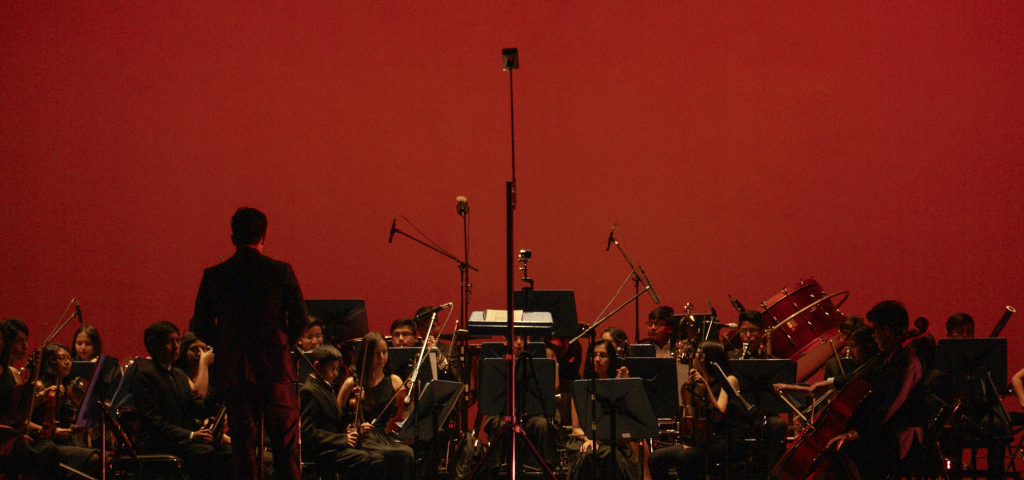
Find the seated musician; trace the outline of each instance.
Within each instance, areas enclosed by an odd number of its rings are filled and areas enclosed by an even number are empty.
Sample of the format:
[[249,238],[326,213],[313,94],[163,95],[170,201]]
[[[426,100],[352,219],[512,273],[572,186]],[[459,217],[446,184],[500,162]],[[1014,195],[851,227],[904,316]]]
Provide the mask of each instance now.
[[673,323],[674,310],[668,306],[662,306],[654,309],[649,313],[647,325],[648,331],[648,338],[639,341],[642,344],[651,344],[655,346],[656,353],[656,357],[661,358],[673,358],[674,346],[672,340],[676,335],[676,329]]
[[964,338],[969,339],[974,338],[974,321],[972,317],[965,313],[955,313],[947,319],[946,328],[947,338]]
[[23,428],[26,424],[28,411],[35,396],[34,386],[19,386],[14,378],[14,374],[8,367],[5,360],[10,358],[10,345],[5,340],[6,335],[0,335],[0,473],[16,473],[34,474],[36,478],[47,479],[67,478],[59,467],[61,459],[56,446],[51,442],[43,444],[23,435]]
[[[855,316],[845,316],[839,327],[839,342],[835,347],[838,352],[852,358],[849,349],[849,338],[854,329],[863,325],[863,319]],[[826,379],[845,373],[845,369],[841,364],[842,358],[838,358],[834,355],[829,357],[823,365],[824,377]]]
[[418,309],[413,318],[416,324],[418,337],[416,346],[422,345],[424,341],[428,343],[428,349],[434,349],[438,356],[438,365],[443,370],[447,370],[448,362],[446,356],[450,348],[450,344],[439,340],[444,323],[440,317],[436,318],[433,325],[429,332],[427,331],[430,326],[431,315],[427,315],[424,313],[430,311],[431,307],[424,306]]
[[[571,412],[572,424],[572,433],[565,447],[571,454],[569,461],[567,480],[595,479],[594,472],[600,472],[600,478],[610,478],[616,480],[639,480],[639,463],[636,454],[628,443],[612,445],[596,442],[588,437],[589,432],[581,428],[577,413],[575,399],[573,399]],[[602,339],[595,341],[588,355],[593,360],[585,366],[585,379],[629,378],[629,370],[624,366],[620,366],[618,356],[613,344],[606,340]]]
[[3,361],[11,371],[15,380],[17,385],[23,384],[22,371],[18,366],[24,366],[28,359],[28,346],[27,342],[29,334],[29,330],[26,324],[22,320],[15,318],[5,318],[0,327],[6,347],[6,356]]
[[190,387],[201,397],[205,399],[209,392],[209,368],[213,363],[215,358],[213,348],[203,342],[192,332],[188,332],[182,337],[179,350],[182,352],[173,364],[188,375]]
[[308,316],[309,321],[297,344],[301,353],[306,354],[311,353],[316,347],[324,342],[323,329],[323,321],[313,316]]
[[607,327],[601,336],[602,339],[611,342],[617,354],[621,357],[625,356],[628,352],[629,344],[627,334],[622,329],[615,327]]
[[386,430],[390,421],[399,415],[398,405],[402,405],[406,392],[402,379],[392,373],[388,361],[388,347],[381,333],[371,332],[366,334],[353,356],[354,375],[344,381],[338,394],[337,402],[348,410],[347,415],[358,425],[359,437],[358,448],[381,456],[384,460],[384,479],[403,480],[415,478],[415,464],[413,451],[409,446],[393,441],[388,435]]
[[909,317],[904,304],[890,299],[876,305],[865,314],[873,327],[877,344],[882,353],[863,375],[873,389],[854,409],[846,425],[846,431],[828,441],[828,447],[836,447],[851,460],[862,480],[883,479],[898,467],[899,461],[905,457],[913,443],[915,433],[910,428],[914,409],[921,407],[909,399],[922,374],[921,363],[907,341],[908,337]]
[[[764,319],[761,311],[751,310],[746,310],[739,315],[738,323],[739,329],[739,337],[742,347],[729,353],[729,359],[755,359],[759,360],[777,358],[770,355],[764,347]],[[758,432],[751,431],[747,435],[760,439],[763,443],[763,450],[759,450],[755,457],[765,470],[771,468],[785,452],[788,424],[776,414],[765,416],[765,421]]]
[[169,453],[182,458],[186,472],[192,478],[233,478],[230,441],[226,435],[215,439],[212,430],[198,427],[212,412],[205,408],[201,397],[190,388],[188,376],[181,370],[172,366],[178,356],[180,347],[180,334],[178,328],[170,322],[158,321],[147,327],[144,332],[144,344],[151,357],[151,361],[140,360],[133,389],[134,402],[141,426],[135,443],[141,453]]
[[343,416],[332,390],[331,383],[338,377],[342,355],[334,346],[323,344],[316,346],[311,355],[314,368],[319,375],[311,373],[299,393],[301,411],[302,453],[305,461],[315,463],[318,470],[345,474],[359,480],[373,480],[381,478],[383,457],[376,453],[357,448],[358,432],[343,420]]
[[[96,362],[103,353],[102,342],[98,331],[93,325],[83,324],[74,332],[73,338],[72,353],[73,361],[85,361]],[[105,380],[107,387],[105,394],[107,399],[110,399],[114,394],[121,381],[122,375],[120,368],[112,368],[107,372]],[[93,438],[98,439],[99,432],[95,430],[89,434]],[[108,362],[114,360],[113,358],[108,358]]]
[[674,466],[680,480],[689,479],[697,480],[705,477],[707,464],[724,465],[734,459],[746,458],[747,454],[744,438],[749,430],[749,419],[730,403],[727,393],[712,372],[713,364],[719,365],[726,374],[726,379],[733,388],[738,390],[739,382],[732,374],[723,344],[716,341],[705,341],[700,344],[693,357],[687,380],[684,384],[684,403],[694,406],[696,418],[707,420],[706,432],[694,432],[695,439],[706,435],[706,439],[695,440],[690,444],[678,444],[656,450],[649,456],[649,468],[652,480],[670,479],[669,469]]
[[853,361],[853,368],[840,375],[826,378],[809,386],[803,385],[797,385],[775,384],[775,389],[780,392],[785,391],[803,393],[809,395],[821,395],[835,388],[842,388],[852,379],[857,377],[856,369],[863,365],[880,352],[874,336],[874,329],[868,325],[861,324],[848,335],[845,344],[847,349]]
[[391,326],[391,347],[414,347],[418,344],[417,329],[416,321],[402,318],[393,322]]

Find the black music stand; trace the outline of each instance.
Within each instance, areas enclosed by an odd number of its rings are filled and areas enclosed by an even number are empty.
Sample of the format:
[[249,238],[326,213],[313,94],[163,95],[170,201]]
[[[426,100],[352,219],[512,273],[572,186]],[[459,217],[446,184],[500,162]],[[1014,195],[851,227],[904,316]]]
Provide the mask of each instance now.
[[777,414],[791,412],[790,407],[774,392],[774,384],[778,383],[789,384],[796,384],[796,362],[788,359],[736,359],[730,361],[730,365],[740,385],[740,390],[746,398],[764,414]]
[[152,360],[140,357],[136,357],[128,366],[115,393],[112,397],[111,404],[109,408],[115,410],[119,407],[124,406],[134,407],[133,392],[134,380],[139,368],[141,362],[151,362]]
[[513,293],[513,302],[514,310],[523,310],[529,312],[549,312],[552,316],[554,324],[553,336],[560,337],[573,337],[578,331],[579,327],[574,292],[570,290],[532,290],[526,291],[518,290]]
[[[501,358],[508,352],[508,348],[504,343],[496,342],[483,342],[480,347],[480,359]],[[527,343],[524,349],[527,354],[533,358],[546,358],[546,345],[543,343]]]
[[[545,358],[535,358],[517,362],[515,379],[516,397],[516,414],[522,417],[529,415],[540,415],[551,418],[556,410],[554,382],[555,376],[555,361]],[[479,392],[478,407],[483,415],[495,416],[507,414],[506,384],[507,380],[507,362],[500,358],[480,359],[479,366]]]
[[324,342],[331,345],[338,345],[349,340],[361,338],[369,332],[365,301],[361,299],[320,299],[316,300],[304,300],[309,314],[323,321]]
[[441,380],[435,380],[428,383],[423,389],[407,419],[403,423],[397,437],[404,439],[414,439],[420,441],[431,441],[447,420],[459,399],[458,393],[462,390],[464,383]]
[[975,338],[973,339],[940,339],[937,344],[935,369],[946,373],[951,395],[983,397],[984,393],[980,383],[990,372],[992,380],[998,389],[1007,386],[1007,340],[1003,338]]
[[642,358],[656,358],[656,347],[652,344],[630,344],[628,347],[629,358],[637,357]]
[[109,365],[117,366],[118,363],[116,358],[100,355],[96,362],[75,362],[78,363],[88,363],[93,365],[93,370],[90,376],[90,382],[77,414],[75,424],[76,426],[90,428],[94,426],[97,422],[102,420],[102,411],[96,407],[105,400],[105,393],[107,388]]
[[657,418],[670,418],[675,417],[679,409],[678,377],[675,358],[637,358],[631,357],[623,360],[623,365],[627,367],[631,376],[642,380],[651,407]]
[[[622,439],[632,441],[639,441],[646,438],[655,438],[659,434],[657,418],[648,397],[643,380],[636,378],[615,378],[592,380],[586,379],[574,381],[573,394],[580,425],[590,425],[596,421],[597,438],[592,440],[615,441]],[[593,391],[600,408],[592,412],[590,397]]]
[[[388,347],[389,357],[388,362],[393,372],[404,380],[409,378],[416,363],[415,357],[420,353],[421,347]],[[434,379],[429,361],[424,361],[421,366],[420,371],[420,376],[430,381]]]

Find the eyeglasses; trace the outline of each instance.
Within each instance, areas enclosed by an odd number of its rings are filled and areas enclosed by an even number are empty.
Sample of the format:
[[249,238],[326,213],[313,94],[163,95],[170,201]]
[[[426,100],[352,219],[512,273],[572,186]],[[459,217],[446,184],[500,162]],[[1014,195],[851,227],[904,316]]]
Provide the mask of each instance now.
[[59,354],[54,356],[55,360],[57,361],[64,362],[71,361],[72,357],[69,355],[63,354]]
[[740,333],[743,334],[753,335],[761,332],[761,329],[757,328],[744,328],[739,330]]
[[597,352],[599,353],[594,353],[594,357],[597,358],[603,358],[605,359],[609,358],[609,355],[605,353],[603,353]]
[[650,321],[646,323],[647,327],[668,327],[669,325],[668,323],[664,322],[650,322]]

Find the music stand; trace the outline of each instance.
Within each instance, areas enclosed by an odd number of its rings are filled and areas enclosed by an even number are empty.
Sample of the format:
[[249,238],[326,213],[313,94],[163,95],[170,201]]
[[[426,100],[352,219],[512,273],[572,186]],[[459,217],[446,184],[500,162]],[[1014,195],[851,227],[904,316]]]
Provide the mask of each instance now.
[[[647,438],[656,438],[659,434],[657,419],[646,392],[643,380],[636,378],[613,379],[576,380],[573,385],[573,394],[580,425],[589,425],[596,420],[597,426],[597,439],[606,441],[623,439],[633,441],[637,441]],[[600,408],[596,412],[592,412],[590,399],[592,382],[596,387],[594,392]],[[591,419],[595,414],[597,419]]]
[[[516,366],[515,382],[516,396],[516,412],[521,416],[534,415],[553,416],[556,408],[554,383],[555,379],[555,361],[545,358],[535,358],[528,361],[517,361]],[[478,407],[481,414],[493,416],[506,414],[507,406],[506,392],[507,374],[507,362],[501,358],[480,359],[479,366],[479,392]]]
[[1003,338],[976,338],[972,339],[940,339],[937,344],[935,368],[946,373],[951,394],[955,396],[967,396],[985,397],[980,381],[986,378],[986,373],[990,373],[993,382],[997,388],[1005,388],[1007,384],[1007,340]]
[[637,357],[642,358],[656,358],[656,347],[652,344],[632,344],[628,346],[629,358]]
[[361,299],[320,299],[316,300],[305,300],[308,313],[324,322],[323,331],[326,344],[337,345],[349,340],[361,338],[369,332],[365,301]]
[[421,441],[431,441],[448,419],[459,398],[458,393],[463,389],[463,383],[459,382],[440,380],[427,382],[408,417],[403,423],[397,437],[404,439],[413,439]]
[[110,409],[115,411],[118,407],[125,406],[134,407],[133,394],[134,379],[142,362],[151,362],[152,360],[140,357],[136,357],[130,364],[126,370],[117,389],[112,397],[111,402]]
[[518,290],[513,292],[513,304],[514,310],[522,310],[532,312],[549,312],[552,316],[554,323],[553,336],[560,337],[571,337],[578,333],[579,327],[574,292],[570,290],[531,290],[527,292]]
[[[504,343],[496,342],[483,342],[480,347],[480,359],[497,358],[503,358],[508,351],[507,347]],[[532,358],[546,358],[546,344],[537,342],[539,343],[527,343],[524,349]]]
[[83,362],[92,364],[94,366],[89,385],[76,416],[75,426],[90,428],[94,426],[97,421],[101,419],[102,412],[97,407],[97,403],[103,402],[107,386],[108,376],[104,373],[109,371],[108,364],[117,365],[117,359],[104,355],[100,355],[96,362]]
[[778,383],[789,384],[796,384],[797,362],[787,359],[736,359],[730,361],[730,365],[740,385],[740,392],[763,414],[777,414],[791,412],[789,407],[774,391],[774,384]]
[[[415,358],[420,352],[422,348],[416,347],[388,347],[389,357],[388,362],[393,372],[404,380],[409,378],[415,365]],[[421,364],[420,375],[429,380],[434,380],[429,360],[426,361]]]
[[642,380],[651,407],[657,418],[670,418],[675,417],[679,409],[678,377],[675,358],[635,358],[631,357],[623,360],[623,364],[629,371],[630,376]]

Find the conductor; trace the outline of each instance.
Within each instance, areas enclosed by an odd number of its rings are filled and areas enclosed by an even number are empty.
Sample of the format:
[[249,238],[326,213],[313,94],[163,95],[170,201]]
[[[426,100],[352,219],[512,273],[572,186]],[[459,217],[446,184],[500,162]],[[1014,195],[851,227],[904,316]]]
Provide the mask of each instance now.
[[299,424],[295,364],[289,353],[289,348],[298,341],[307,323],[307,312],[298,282],[290,265],[264,256],[262,250],[266,239],[267,217],[254,208],[239,208],[231,218],[232,242],[237,248],[236,253],[226,261],[205,270],[198,294],[190,329],[203,341],[217,350],[218,358],[211,373],[211,385],[224,396],[233,444],[234,458],[239,479],[258,479],[259,439],[258,422],[262,414],[273,452],[275,478],[299,480]]

